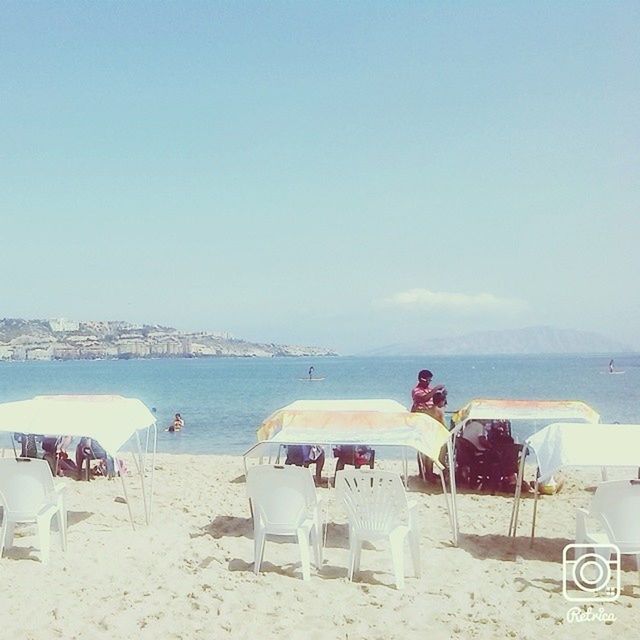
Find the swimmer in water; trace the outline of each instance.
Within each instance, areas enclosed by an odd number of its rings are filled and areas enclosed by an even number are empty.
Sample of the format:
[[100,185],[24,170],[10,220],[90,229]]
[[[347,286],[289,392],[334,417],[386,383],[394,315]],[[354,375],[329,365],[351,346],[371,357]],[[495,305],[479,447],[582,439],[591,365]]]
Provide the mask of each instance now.
[[181,416],[180,413],[176,413],[173,422],[166,431],[173,432],[181,431],[184,426],[184,421]]

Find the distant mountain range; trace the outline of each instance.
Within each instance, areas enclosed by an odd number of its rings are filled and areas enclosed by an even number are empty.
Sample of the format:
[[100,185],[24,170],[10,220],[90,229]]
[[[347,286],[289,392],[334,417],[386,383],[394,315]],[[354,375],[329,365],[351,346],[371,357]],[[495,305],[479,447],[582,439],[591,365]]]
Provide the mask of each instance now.
[[629,346],[596,333],[556,328],[548,326],[540,326],[513,330],[477,332],[459,336],[432,338],[417,342],[393,344],[368,351],[360,355],[479,355],[554,354],[619,353],[635,351]]
[[331,356],[338,355],[332,350],[310,346],[297,346],[268,343],[257,343],[235,338],[227,333],[198,332],[184,333],[173,328],[156,325],[140,325],[119,321],[93,321],[81,322],[62,319],[43,320],[5,319],[0,319],[0,360],[64,360],[97,359],[165,358],[222,357]]

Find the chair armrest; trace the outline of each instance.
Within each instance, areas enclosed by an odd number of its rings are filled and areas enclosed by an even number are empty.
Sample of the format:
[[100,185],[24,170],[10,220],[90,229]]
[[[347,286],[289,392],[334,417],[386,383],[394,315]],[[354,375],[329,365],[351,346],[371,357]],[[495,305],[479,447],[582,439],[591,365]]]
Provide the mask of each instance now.
[[316,504],[313,506],[312,511],[317,513],[321,524],[327,524],[328,520],[328,516],[329,502],[328,496],[318,496],[317,499]]
[[67,486],[63,484],[54,484],[54,492],[52,497],[62,509],[63,505],[64,507],[66,493],[67,489]]
[[37,518],[46,517],[44,516],[52,517],[59,509],[59,504],[47,503],[41,508],[37,514]]

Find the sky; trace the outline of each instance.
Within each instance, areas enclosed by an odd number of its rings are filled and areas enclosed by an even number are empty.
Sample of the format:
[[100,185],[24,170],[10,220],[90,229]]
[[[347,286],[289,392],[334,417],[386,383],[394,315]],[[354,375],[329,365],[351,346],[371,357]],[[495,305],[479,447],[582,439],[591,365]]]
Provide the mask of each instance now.
[[1,2],[0,7],[0,186],[1,194],[0,317],[114,319],[174,326],[183,330],[225,331],[250,340],[326,346],[351,354],[390,344],[483,330],[545,325],[596,332],[640,349],[640,37],[639,2],[159,2]]

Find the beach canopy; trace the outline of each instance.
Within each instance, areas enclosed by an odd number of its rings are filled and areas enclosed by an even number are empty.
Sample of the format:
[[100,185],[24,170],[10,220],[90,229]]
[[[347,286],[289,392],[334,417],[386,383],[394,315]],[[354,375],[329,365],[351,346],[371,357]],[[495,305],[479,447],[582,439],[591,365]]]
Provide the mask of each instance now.
[[562,467],[603,467],[640,466],[640,424],[593,424],[555,423],[549,425],[529,438],[526,445],[536,454],[541,479],[547,479]]
[[95,438],[110,455],[115,455],[118,451],[138,430],[147,428],[155,424],[156,418],[140,400],[114,395],[58,395],[54,396],[38,396],[29,400],[9,402],[0,404],[0,431],[56,436],[65,435]]
[[264,421],[258,430],[257,437],[259,441],[271,441],[292,444],[364,444],[372,446],[400,446],[411,447],[437,461],[442,447],[447,441],[450,434],[444,426],[429,415],[418,413],[410,413],[400,402],[384,399],[362,399],[358,400],[298,400],[276,411]]
[[[562,468],[596,467],[601,469],[605,480],[607,467],[640,467],[640,424],[613,424],[553,423],[529,437],[525,443],[525,449],[533,452],[537,459],[537,477],[539,482],[535,482],[535,498],[531,531],[532,544],[535,534],[539,483],[544,483]],[[521,459],[509,530],[509,536],[515,536],[517,531],[522,478],[524,474],[525,455]]]
[[452,417],[453,422],[457,425],[463,422],[475,419],[549,421],[582,421],[590,423],[598,423],[600,415],[585,403],[580,401],[519,400],[515,399],[474,399],[455,413]]

